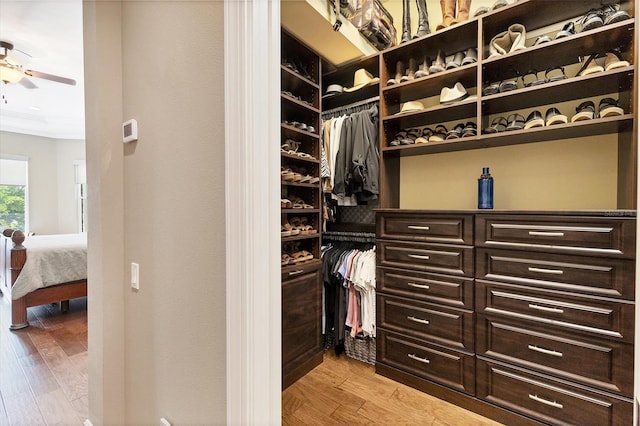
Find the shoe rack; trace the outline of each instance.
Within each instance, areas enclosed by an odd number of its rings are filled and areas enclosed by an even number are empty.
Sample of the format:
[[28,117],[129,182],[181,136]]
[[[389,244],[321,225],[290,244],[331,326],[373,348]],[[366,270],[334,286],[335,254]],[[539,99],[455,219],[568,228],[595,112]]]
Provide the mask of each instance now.
[[[448,152],[570,139],[596,135],[616,135],[618,140],[618,183],[616,188],[618,209],[636,209],[637,144],[634,137],[637,133],[635,103],[637,89],[634,85],[636,69],[634,50],[635,28],[634,2],[623,1],[621,6],[631,17],[582,31],[579,22],[591,9],[602,10],[601,0],[588,0],[571,7],[560,7],[557,2],[534,0],[520,0],[503,7],[384,51],[380,54],[381,170],[381,207],[397,208],[400,204],[400,158],[404,156],[425,155]],[[412,58],[420,64],[422,57],[436,58],[438,50],[443,49],[448,56],[471,48],[477,49],[477,62],[464,65],[400,83],[386,86],[387,80],[395,77],[397,61],[403,61],[405,69]],[[452,128],[457,123],[476,125],[477,135],[433,142],[392,146],[391,142],[400,131],[418,127],[435,128],[445,122]],[[583,75],[577,75],[581,57],[604,53],[613,48],[620,48],[629,65]],[[490,41],[515,23],[525,25],[527,43],[521,50],[490,57]],[[576,108],[583,102],[606,97],[615,98],[623,112],[599,118],[597,109],[594,118],[571,122]],[[545,112],[559,104],[568,105],[562,112],[568,119],[566,123],[524,128],[522,121],[533,110],[539,110],[544,119]],[[471,96],[447,105],[440,104],[441,89],[453,87],[460,82]],[[515,81],[507,90],[485,95],[482,90],[490,84]],[[511,116],[518,118],[510,130],[493,131],[491,125]],[[424,105],[422,110],[400,113],[403,102],[421,100]],[[522,78],[534,69],[542,84],[525,86]],[[570,22],[574,22],[577,32],[559,38],[555,36]],[[537,35],[549,35],[548,41],[533,45]],[[555,78],[545,78],[545,74],[560,76]]]
[[283,388],[287,387],[322,361],[321,322],[322,311],[321,298],[321,272],[320,249],[322,222],[322,207],[320,185],[320,139],[319,134],[321,101],[320,70],[321,65],[319,56],[284,30],[281,36],[282,55],[281,74],[281,233],[282,275],[282,336]]

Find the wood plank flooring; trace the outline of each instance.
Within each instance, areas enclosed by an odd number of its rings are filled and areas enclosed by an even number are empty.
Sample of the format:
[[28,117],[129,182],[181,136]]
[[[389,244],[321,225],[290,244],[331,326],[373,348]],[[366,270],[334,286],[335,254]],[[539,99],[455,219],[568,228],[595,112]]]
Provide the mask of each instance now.
[[282,392],[282,425],[417,425],[450,426],[468,425],[483,426],[496,426],[500,424],[476,414],[376,374],[375,367],[344,356],[336,357],[331,350],[324,353],[323,363]]
[[2,296],[0,300],[0,426],[73,425],[81,425],[88,416],[87,331],[87,303],[85,298],[71,300],[69,312],[64,314],[60,313],[59,304],[45,305],[27,309],[30,326],[22,330],[9,331],[10,319],[10,305]]

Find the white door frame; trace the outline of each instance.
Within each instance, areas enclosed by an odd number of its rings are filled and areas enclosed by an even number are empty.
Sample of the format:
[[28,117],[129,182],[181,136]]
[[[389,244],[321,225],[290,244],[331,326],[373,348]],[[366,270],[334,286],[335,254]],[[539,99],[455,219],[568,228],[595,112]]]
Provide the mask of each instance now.
[[225,0],[224,28],[225,46],[225,128],[226,212],[226,278],[227,406],[227,424],[236,425],[280,424],[281,420],[281,345],[280,238],[279,234],[280,214],[279,199],[280,183],[277,171],[280,165],[279,144],[280,42],[280,0]]

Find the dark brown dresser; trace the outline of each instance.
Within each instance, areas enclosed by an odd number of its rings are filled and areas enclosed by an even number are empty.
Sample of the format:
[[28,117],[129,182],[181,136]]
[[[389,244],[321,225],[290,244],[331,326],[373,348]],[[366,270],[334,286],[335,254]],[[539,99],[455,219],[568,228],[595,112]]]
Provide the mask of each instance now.
[[636,219],[636,211],[519,212],[481,211],[445,212],[384,209],[377,212],[378,264],[378,373],[418,388],[504,423],[585,424],[631,424],[633,415]]

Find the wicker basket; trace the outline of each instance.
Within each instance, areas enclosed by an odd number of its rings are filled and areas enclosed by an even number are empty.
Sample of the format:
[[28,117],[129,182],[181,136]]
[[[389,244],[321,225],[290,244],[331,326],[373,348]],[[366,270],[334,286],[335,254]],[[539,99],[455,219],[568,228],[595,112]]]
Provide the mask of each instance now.
[[376,342],[375,338],[368,336],[365,337],[361,336],[352,337],[349,331],[345,331],[345,349],[346,355],[357,360],[370,364],[375,365],[376,359]]

